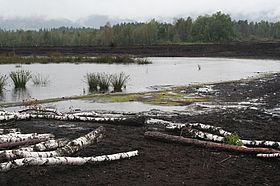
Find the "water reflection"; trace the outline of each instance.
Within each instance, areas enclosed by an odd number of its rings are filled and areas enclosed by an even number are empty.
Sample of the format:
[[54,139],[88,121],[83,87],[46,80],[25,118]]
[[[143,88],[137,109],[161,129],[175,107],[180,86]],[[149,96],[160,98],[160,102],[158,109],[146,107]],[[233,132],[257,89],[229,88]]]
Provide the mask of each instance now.
[[0,101],[4,101],[5,100],[5,96],[3,92],[4,91],[0,91]]
[[27,90],[29,89],[23,88],[14,88],[12,92],[12,100],[14,101],[18,101],[29,100],[31,97],[31,95],[29,91]]

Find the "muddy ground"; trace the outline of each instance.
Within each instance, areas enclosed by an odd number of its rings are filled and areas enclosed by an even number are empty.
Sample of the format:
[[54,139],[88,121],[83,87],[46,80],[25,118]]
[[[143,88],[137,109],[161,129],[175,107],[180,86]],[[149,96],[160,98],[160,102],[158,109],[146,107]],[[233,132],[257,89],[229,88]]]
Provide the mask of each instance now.
[[22,47],[0,47],[0,55],[10,53],[20,55],[48,55],[54,52],[58,52],[67,55],[85,55],[92,56],[108,54],[119,55],[128,54],[145,57],[226,57],[245,58],[249,58],[280,59],[280,42],[231,42],[233,43],[209,44],[192,44],[180,45],[176,44],[156,45],[151,45],[117,46],[113,47],[99,46],[50,46]]
[[[269,160],[257,158],[251,155],[219,151],[192,146],[186,146],[155,141],[144,139],[143,133],[152,126],[135,126],[102,124],[107,128],[107,137],[100,143],[74,154],[73,156],[89,156],[116,153],[124,151],[139,150],[139,156],[131,159],[93,165],[75,166],[55,166],[27,167],[16,169],[6,173],[0,173],[0,185],[98,185],[279,185],[280,179],[280,159]],[[208,103],[195,105],[195,109],[191,112],[181,113],[161,113],[156,117],[173,121],[188,122],[200,122],[222,127],[227,130],[238,133],[244,139],[255,139],[280,140],[280,114],[277,109],[280,105],[280,74],[275,74],[252,80],[246,80],[210,85],[209,91],[198,92],[199,87],[193,87],[185,91],[210,96],[212,101]],[[24,132],[52,133],[59,137],[75,138],[86,133],[102,125],[98,123],[34,120],[30,121],[19,121],[8,123],[3,127],[19,127]],[[150,117],[156,112],[151,112],[150,116],[145,117]]]

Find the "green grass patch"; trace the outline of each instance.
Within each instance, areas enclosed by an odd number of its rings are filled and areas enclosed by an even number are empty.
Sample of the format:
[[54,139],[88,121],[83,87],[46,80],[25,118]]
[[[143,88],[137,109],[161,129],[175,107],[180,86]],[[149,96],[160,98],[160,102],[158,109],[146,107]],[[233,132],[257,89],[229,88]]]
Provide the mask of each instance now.
[[137,101],[142,102],[148,104],[156,105],[175,106],[183,106],[191,104],[195,102],[204,102],[208,101],[208,97],[199,97],[185,98],[185,94],[176,93],[168,91],[162,91],[158,92],[138,93],[132,94],[128,94],[118,95],[110,94],[102,96],[102,99],[111,102],[126,102]]
[[231,145],[241,146],[243,145],[241,140],[239,136],[235,133],[233,133],[233,134],[225,136],[224,139],[224,143]]

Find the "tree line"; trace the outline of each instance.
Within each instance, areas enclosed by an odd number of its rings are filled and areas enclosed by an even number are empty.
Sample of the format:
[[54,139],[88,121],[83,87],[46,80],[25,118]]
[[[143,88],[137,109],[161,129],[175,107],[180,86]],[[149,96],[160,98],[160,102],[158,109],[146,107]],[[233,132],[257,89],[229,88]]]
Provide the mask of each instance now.
[[234,41],[270,40],[276,40],[280,38],[280,22],[270,22],[266,21],[254,22],[249,22],[245,20],[234,21],[228,14],[218,12],[211,15],[200,16],[194,20],[190,17],[177,19],[173,24],[169,23],[162,23],[155,20],[154,19],[146,23],[122,23],[111,26],[109,22],[104,26],[98,29],[92,28],[81,28],[63,27],[50,29],[30,30],[26,31],[22,30],[6,30],[0,29],[0,46],[87,46],[91,46],[95,45],[102,46],[116,46],[139,45],[164,44],[177,43],[175,44],[194,43],[214,43]]

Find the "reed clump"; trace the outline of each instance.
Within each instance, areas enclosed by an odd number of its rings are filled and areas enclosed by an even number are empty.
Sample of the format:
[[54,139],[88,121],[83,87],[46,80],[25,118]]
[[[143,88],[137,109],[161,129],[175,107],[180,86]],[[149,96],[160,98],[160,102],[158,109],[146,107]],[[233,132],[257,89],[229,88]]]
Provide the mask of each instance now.
[[17,71],[13,71],[10,73],[10,77],[12,80],[14,84],[14,87],[17,88],[26,88],[26,86],[27,82],[31,79],[32,75],[31,77],[31,72],[27,70],[21,70]]
[[89,90],[92,91],[98,91],[99,79],[99,78],[98,74],[94,73],[87,73],[86,78],[87,83],[89,87]]
[[40,86],[45,86],[50,82],[49,80],[49,76],[46,76],[38,73],[38,74],[33,75],[32,77],[32,81],[34,85],[38,86],[42,85]]
[[111,77],[111,84],[113,88],[114,92],[121,92],[124,87],[125,89],[126,85],[126,84],[129,79],[129,75],[127,75],[123,72],[122,72],[118,74],[113,74]]
[[122,72],[118,74],[97,73],[87,73],[85,77],[87,83],[90,91],[101,92],[105,92],[109,91],[110,87],[112,87],[114,92],[121,92],[124,87],[125,89],[126,85],[126,84],[129,79],[129,75],[127,75],[123,72]]

